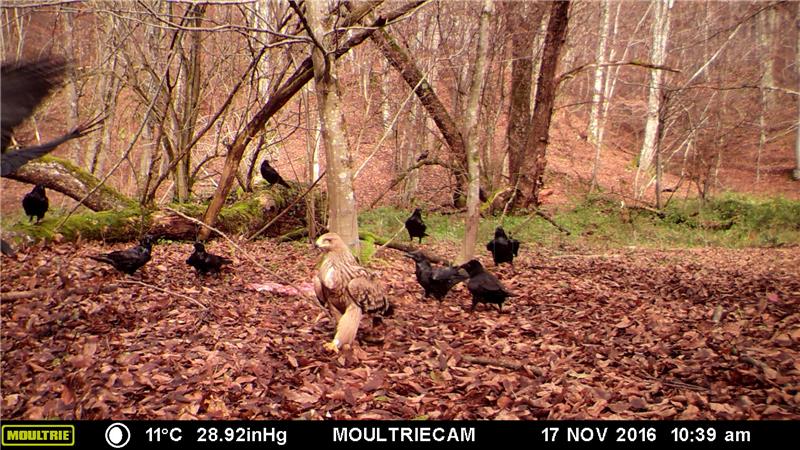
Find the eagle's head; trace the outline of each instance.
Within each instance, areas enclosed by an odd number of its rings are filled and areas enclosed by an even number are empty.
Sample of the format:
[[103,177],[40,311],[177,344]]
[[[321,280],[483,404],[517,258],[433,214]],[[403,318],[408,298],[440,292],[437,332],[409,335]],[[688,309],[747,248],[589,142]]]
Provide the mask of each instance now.
[[347,249],[346,245],[342,239],[337,233],[330,232],[320,236],[315,242],[315,246],[323,251],[328,252],[336,250]]

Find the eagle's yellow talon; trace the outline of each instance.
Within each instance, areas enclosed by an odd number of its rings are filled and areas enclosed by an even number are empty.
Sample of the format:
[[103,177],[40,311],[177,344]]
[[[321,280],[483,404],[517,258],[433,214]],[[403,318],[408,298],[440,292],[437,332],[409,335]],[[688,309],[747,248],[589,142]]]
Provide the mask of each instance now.
[[323,345],[324,349],[330,352],[337,353],[339,352],[339,348],[335,342],[330,342]]

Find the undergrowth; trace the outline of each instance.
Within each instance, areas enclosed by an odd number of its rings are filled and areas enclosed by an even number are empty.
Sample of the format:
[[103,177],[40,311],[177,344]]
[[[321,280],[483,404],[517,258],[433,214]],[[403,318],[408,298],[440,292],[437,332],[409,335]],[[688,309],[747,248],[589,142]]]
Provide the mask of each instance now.
[[[777,198],[761,198],[736,194],[724,194],[704,204],[696,200],[674,201],[663,210],[663,215],[641,209],[624,208],[620,203],[601,196],[594,196],[573,201],[572,205],[553,215],[553,219],[572,234],[566,235],[538,216],[487,216],[481,219],[478,242],[487,242],[492,238],[495,227],[501,224],[508,233],[523,241],[545,246],[555,246],[578,243],[603,248],[623,246],[661,247],[694,247],[713,246],[738,248],[745,247],[775,247],[800,244],[800,201]],[[383,207],[360,214],[360,225],[363,230],[382,236],[392,236],[412,211]],[[423,212],[423,218],[428,226],[429,239],[444,241],[460,241],[464,235],[463,216],[459,214],[447,215]],[[398,239],[408,241],[408,235],[404,230]]]

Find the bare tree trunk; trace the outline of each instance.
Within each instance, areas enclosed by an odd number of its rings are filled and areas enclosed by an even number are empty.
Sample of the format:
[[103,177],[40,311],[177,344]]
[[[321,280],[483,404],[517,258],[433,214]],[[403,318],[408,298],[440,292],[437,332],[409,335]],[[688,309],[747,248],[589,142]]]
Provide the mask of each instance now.
[[[181,53],[181,95],[182,99],[181,115],[178,121],[179,127],[177,131],[178,142],[175,150],[178,155],[183,154],[175,168],[175,200],[179,202],[185,202],[189,199],[192,182],[190,178],[191,170],[191,152],[186,150],[193,140],[199,110],[200,82],[201,75],[200,68],[200,43],[201,33],[193,30],[189,35],[188,56],[185,51]],[[191,5],[187,13],[188,25],[192,27],[200,27],[206,6],[202,4]]]
[[539,193],[543,184],[543,180],[546,163],[546,153],[550,125],[554,105],[557,86],[556,71],[562,46],[565,40],[567,28],[570,0],[552,2],[545,41],[541,68],[538,79],[535,103],[531,126],[526,141],[531,153],[525,160],[519,172],[513,175],[519,179],[519,194],[515,199],[515,207],[539,206]]
[[327,49],[321,48],[326,33],[323,25],[324,3],[312,1],[306,3],[308,23],[315,42],[312,52],[315,84],[319,115],[322,128],[322,139],[325,145],[328,201],[329,206],[328,229],[340,235],[344,241],[353,249],[359,249],[359,241],[356,203],[353,188],[353,162],[348,143],[346,129],[341,104],[337,74],[336,59]]
[[[79,121],[79,103],[78,80],[75,66],[71,64],[67,66],[67,72],[68,82],[65,87],[67,89],[69,101],[69,121],[67,125],[69,129],[76,127]],[[65,46],[65,50],[68,55],[76,55],[75,38],[73,31],[74,27],[74,13],[67,11],[62,11],[64,29],[67,36]],[[73,159],[79,167],[83,167],[87,166],[85,154],[80,144],[73,141],[68,144],[73,149]]]
[[[798,116],[796,142],[795,146],[796,166],[795,170],[793,172],[794,179],[800,181],[800,95],[798,95],[796,101],[798,108]],[[796,25],[797,33],[797,42],[795,58],[795,69],[799,79],[800,77],[800,2],[797,5]]]
[[[526,139],[531,117],[531,98],[533,62],[533,35],[531,31],[530,21],[533,17],[532,5],[526,3],[504,2],[503,6],[507,17],[507,32],[511,34],[512,42],[511,48],[512,58],[510,98],[508,121],[506,134],[507,136],[510,173],[517,175],[510,180],[512,186],[517,184],[518,179],[526,153]],[[528,15],[521,15],[526,11],[519,11],[518,8],[528,8]]]
[[111,148],[112,136],[112,129],[116,112],[117,101],[121,87],[120,77],[116,73],[120,59],[119,52],[119,31],[116,26],[118,19],[112,14],[108,14],[105,21],[104,32],[107,41],[98,49],[98,61],[108,61],[100,75],[99,88],[100,103],[97,107],[98,112],[102,112],[107,116],[101,126],[100,138],[94,141],[90,157],[87,157],[88,169],[93,175],[103,170],[103,163],[107,158],[101,156]]
[[594,76],[594,88],[590,113],[590,117],[587,132],[589,143],[595,147],[595,154],[591,180],[590,190],[595,190],[598,185],[597,179],[600,162],[601,144],[600,138],[601,134],[600,127],[600,115],[604,109],[602,104],[604,100],[602,96],[603,93],[606,56],[606,49],[610,25],[609,3],[608,0],[603,0],[599,3],[600,9],[601,30],[596,51],[596,66]]
[[485,78],[489,33],[488,29],[490,20],[494,12],[494,5],[493,0],[484,0],[480,15],[480,21],[478,35],[478,44],[465,114],[465,124],[468,177],[469,181],[467,193],[467,213],[465,219],[465,234],[459,262],[463,263],[473,258],[475,252],[480,215],[479,210],[480,168],[479,164],[480,156],[478,145],[478,119],[480,115],[480,100]]
[[774,8],[770,8],[758,15],[756,19],[757,33],[757,39],[763,72],[760,81],[759,134],[759,138],[756,161],[756,182],[761,182],[761,165],[762,157],[767,138],[767,119],[769,99],[769,89],[775,85],[773,77],[773,65],[771,30],[771,13]]
[[[657,139],[659,133],[661,114],[662,88],[663,72],[659,70],[651,70],[646,124],[644,140],[640,154],[634,185],[634,194],[637,199],[641,199],[649,183],[650,177],[649,173],[658,144]],[[655,0],[652,47],[650,54],[650,64],[662,66],[666,56],[666,49],[669,31],[670,19],[669,14],[673,0]]]

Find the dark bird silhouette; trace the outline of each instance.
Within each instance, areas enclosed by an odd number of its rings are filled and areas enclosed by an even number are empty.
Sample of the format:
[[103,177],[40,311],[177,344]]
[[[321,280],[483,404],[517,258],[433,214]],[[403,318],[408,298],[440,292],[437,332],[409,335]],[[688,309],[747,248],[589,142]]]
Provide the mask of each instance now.
[[45,190],[45,186],[41,184],[37,184],[32,191],[25,195],[22,201],[22,205],[26,214],[29,218],[31,222],[35,216],[37,219],[37,224],[42,220],[49,207],[49,202]]
[[206,252],[204,244],[200,242],[194,242],[194,251],[186,261],[186,263],[195,268],[198,274],[204,275],[208,273],[218,273],[223,265],[231,264],[233,260]]
[[502,227],[497,227],[493,239],[487,243],[486,248],[492,253],[494,262],[497,265],[504,263],[509,263],[513,264],[513,259],[518,255],[520,244],[518,240],[508,237]]
[[0,176],[7,177],[29,161],[45,155],[64,142],[87,134],[93,131],[103,119],[97,119],[73,129],[70,133],[42,145],[6,152],[11,142],[13,129],[34,112],[34,110],[61,82],[67,65],[63,60],[54,58],[43,58],[36,60],[3,63],[0,69],[1,86],[0,93],[0,131],[1,137]]
[[8,256],[12,256],[16,253],[15,252],[13,248],[9,243],[4,240],[0,240],[0,253],[2,253],[2,255]]
[[414,238],[419,238],[419,242],[421,245],[422,237],[430,236],[424,232],[427,228],[426,224],[423,221],[421,215],[421,208],[416,208],[412,214],[405,222],[405,227],[408,231],[411,240],[413,241]]
[[486,271],[479,261],[473,259],[460,266],[469,274],[469,280],[467,284],[468,289],[472,295],[472,306],[471,310],[473,311],[478,303],[492,303],[497,304],[500,312],[502,312],[502,305],[507,297],[515,296],[517,295],[507,290],[503,284],[492,274]]
[[274,168],[270,165],[269,161],[265,159],[262,163],[260,169],[261,174],[264,179],[271,185],[276,183],[288,188],[290,187],[289,185]]
[[116,269],[127,274],[131,275],[151,259],[152,247],[155,241],[152,236],[145,236],[138,245],[130,249],[115,251],[109,253],[91,256],[88,257],[94,260],[112,265]]
[[458,267],[447,267],[433,268],[427,258],[419,252],[411,252],[404,254],[415,261],[415,272],[417,280],[424,290],[424,294],[427,299],[432,296],[441,302],[450,290],[459,283],[469,278],[466,272]]

